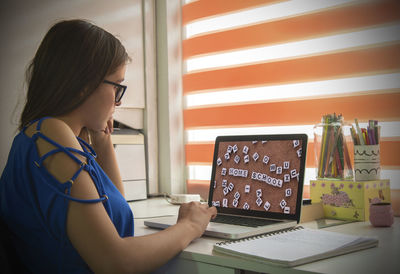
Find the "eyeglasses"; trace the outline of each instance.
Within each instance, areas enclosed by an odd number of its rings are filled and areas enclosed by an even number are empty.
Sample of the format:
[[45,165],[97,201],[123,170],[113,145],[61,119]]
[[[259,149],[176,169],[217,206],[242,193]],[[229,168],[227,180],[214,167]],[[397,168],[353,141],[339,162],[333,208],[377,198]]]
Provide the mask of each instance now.
[[116,83],[111,81],[105,80],[103,80],[103,83],[105,83],[113,85],[115,88],[116,86],[115,103],[119,103],[121,100],[127,88],[127,86]]

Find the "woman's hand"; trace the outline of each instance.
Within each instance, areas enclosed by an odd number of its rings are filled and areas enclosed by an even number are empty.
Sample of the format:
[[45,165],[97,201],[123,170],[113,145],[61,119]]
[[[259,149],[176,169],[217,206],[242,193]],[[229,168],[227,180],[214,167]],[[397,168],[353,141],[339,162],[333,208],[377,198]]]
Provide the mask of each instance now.
[[215,207],[210,207],[206,204],[202,204],[198,202],[192,202],[186,203],[181,205],[178,216],[177,223],[184,222],[189,223],[196,233],[196,237],[200,237],[204,232],[211,218],[215,218],[217,211]]
[[94,149],[97,153],[102,151],[104,147],[105,146],[109,146],[110,142],[111,141],[110,136],[113,131],[113,119],[111,118],[112,119],[108,120],[106,125],[104,129],[100,131],[96,131],[91,129],[86,128],[86,127],[82,129],[80,134],[79,137],[86,141],[88,143],[93,146]]
[[107,135],[111,134],[113,131],[113,120],[111,117],[111,119],[107,121],[107,123],[106,128],[101,132],[103,132]]

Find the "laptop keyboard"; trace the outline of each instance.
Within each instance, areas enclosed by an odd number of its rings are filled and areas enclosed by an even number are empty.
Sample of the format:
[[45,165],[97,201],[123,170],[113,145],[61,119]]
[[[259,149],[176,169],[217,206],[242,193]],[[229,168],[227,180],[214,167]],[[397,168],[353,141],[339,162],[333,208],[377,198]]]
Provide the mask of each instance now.
[[253,218],[249,218],[237,216],[227,215],[217,215],[216,218],[211,220],[211,222],[223,223],[228,224],[238,225],[250,227],[255,227],[273,224],[280,222],[278,221],[270,220]]

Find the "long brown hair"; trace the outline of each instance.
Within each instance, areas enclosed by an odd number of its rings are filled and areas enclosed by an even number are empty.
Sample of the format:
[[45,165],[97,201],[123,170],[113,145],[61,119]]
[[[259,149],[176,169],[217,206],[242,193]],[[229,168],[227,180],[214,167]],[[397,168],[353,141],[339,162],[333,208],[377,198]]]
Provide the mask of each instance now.
[[102,82],[106,76],[114,72],[120,66],[129,62],[129,57],[124,47],[119,40],[107,31],[84,20],[67,20],[59,22],[52,26],[45,36],[38,49],[26,72],[26,79],[28,86],[27,97],[20,121],[19,129],[21,129],[31,121],[46,116],[56,116],[66,114],[82,104],[85,100]]

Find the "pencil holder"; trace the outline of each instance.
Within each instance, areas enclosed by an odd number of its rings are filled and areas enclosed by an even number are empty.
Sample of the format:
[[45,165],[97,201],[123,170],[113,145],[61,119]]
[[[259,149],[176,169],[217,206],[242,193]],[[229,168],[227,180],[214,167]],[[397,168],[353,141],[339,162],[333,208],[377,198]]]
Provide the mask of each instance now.
[[323,179],[352,180],[353,178],[352,160],[353,152],[353,143],[351,137],[350,125],[344,123],[341,115],[330,114],[322,117],[321,123],[314,126],[314,148],[316,163],[316,178]]
[[365,181],[380,180],[380,173],[381,169],[380,164],[380,149],[379,145],[354,145],[354,165],[355,181]]

